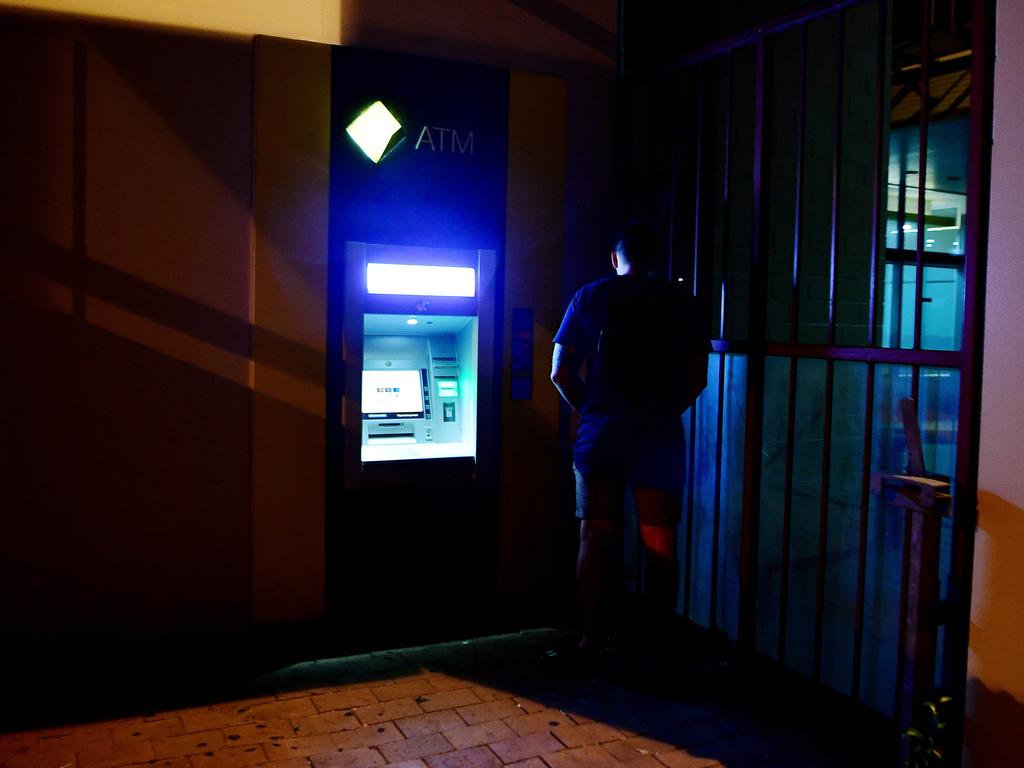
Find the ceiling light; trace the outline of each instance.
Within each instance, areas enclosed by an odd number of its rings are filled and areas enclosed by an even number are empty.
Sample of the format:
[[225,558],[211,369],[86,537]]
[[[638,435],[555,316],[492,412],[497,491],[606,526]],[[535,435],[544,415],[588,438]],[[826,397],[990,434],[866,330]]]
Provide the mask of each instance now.
[[366,291],[371,294],[427,296],[470,297],[476,296],[476,270],[471,267],[461,267],[370,262],[366,266]]

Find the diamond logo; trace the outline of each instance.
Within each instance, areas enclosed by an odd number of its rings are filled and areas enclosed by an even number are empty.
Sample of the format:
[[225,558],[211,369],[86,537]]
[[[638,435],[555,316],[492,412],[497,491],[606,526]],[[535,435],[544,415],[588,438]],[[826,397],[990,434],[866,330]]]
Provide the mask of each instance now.
[[405,139],[405,132],[399,122],[383,103],[379,100],[366,107],[348,126],[346,131],[352,140],[373,163],[378,163]]

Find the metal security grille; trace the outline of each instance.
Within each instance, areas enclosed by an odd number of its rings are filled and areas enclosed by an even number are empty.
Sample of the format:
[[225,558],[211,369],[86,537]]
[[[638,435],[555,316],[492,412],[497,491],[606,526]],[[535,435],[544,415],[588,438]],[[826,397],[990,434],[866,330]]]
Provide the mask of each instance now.
[[682,552],[681,609],[691,620],[892,716],[903,707],[901,686],[911,544],[909,515],[882,503],[870,487],[873,472],[906,470],[907,450],[898,402],[908,396],[917,403],[927,470],[950,478],[954,512],[943,528],[940,573],[944,612],[935,684],[963,700],[976,496],[981,322],[991,117],[992,3],[925,0],[850,0],[817,4],[681,58],[672,70],[671,128],[670,231],[672,276],[690,282],[705,304],[715,339],[708,388],[686,418],[690,438]]

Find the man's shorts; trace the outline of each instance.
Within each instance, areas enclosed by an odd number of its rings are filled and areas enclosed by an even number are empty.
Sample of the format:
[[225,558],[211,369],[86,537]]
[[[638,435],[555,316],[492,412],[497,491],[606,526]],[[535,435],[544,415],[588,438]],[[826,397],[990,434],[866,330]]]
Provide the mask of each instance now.
[[681,430],[641,429],[629,423],[605,422],[596,426],[584,420],[573,449],[573,471],[577,480],[577,517],[583,520],[619,520],[623,519],[626,490],[631,489],[638,518],[643,525],[674,525],[679,521],[686,468],[686,444]]
[[641,525],[660,527],[674,527],[681,517],[682,493],[641,487],[631,484],[626,476],[594,476],[586,477],[574,466],[576,481],[576,517],[582,520],[595,521],[607,520],[620,523],[624,516],[625,506],[625,494],[627,489],[631,492],[638,520]]
[[630,489],[640,525],[673,526],[680,520],[685,472],[685,443],[680,439],[645,441],[620,456],[622,460],[589,467],[584,473],[575,463],[573,467],[576,479],[576,515],[579,519],[620,521],[623,516],[626,489]]

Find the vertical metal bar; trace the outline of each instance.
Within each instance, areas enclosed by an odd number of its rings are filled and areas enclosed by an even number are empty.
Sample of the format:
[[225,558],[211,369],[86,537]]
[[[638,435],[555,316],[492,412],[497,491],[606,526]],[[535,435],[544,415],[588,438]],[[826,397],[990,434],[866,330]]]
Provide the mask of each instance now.
[[[892,298],[889,314],[892,320],[891,325],[891,331],[892,337],[889,341],[891,347],[896,348],[902,347],[902,308],[904,273],[905,266],[902,260],[893,264]],[[897,239],[897,248],[901,256],[905,248],[906,232],[906,160],[905,153],[902,153],[900,161],[900,177],[898,190]]]
[[898,192],[898,208],[897,249],[901,254],[906,248],[906,232],[905,228],[906,224],[906,178],[907,174],[906,159],[906,152],[901,152],[900,159],[900,178]]
[[823,426],[822,482],[821,485],[818,524],[818,541],[816,583],[814,636],[812,676],[816,680],[820,679],[824,617],[824,604],[826,581],[826,569],[829,503],[831,476],[831,442],[833,415],[834,377],[835,360],[829,359],[826,364],[825,396]]
[[898,633],[897,654],[897,669],[895,681],[894,702],[894,711],[899,715],[903,707],[903,687],[900,683],[903,679],[905,670],[906,642],[906,634],[905,629],[907,621],[909,594],[909,573],[911,557],[911,543],[912,519],[909,510],[897,509],[903,517],[903,525],[901,555],[901,572],[899,610],[897,629]]
[[[694,211],[692,263],[692,281],[691,290],[696,298],[701,277],[700,261],[701,235],[703,168],[704,77],[704,65],[699,63],[696,67],[697,87],[694,192]],[[693,552],[693,525],[695,484],[696,424],[699,404],[695,403],[690,409],[690,418],[687,461],[689,478],[686,501],[686,530],[685,535],[686,569],[684,574],[683,597],[683,615],[690,619]]]
[[854,642],[851,689],[853,700],[860,701],[866,583],[866,563],[868,532],[868,519],[870,504],[870,485],[873,432],[874,393],[876,365],[869,362],[866,387],[864,425],[864,440],[862,452],[859,528],[854,631]]
[[913,349],[920,349],[922,336],[923,281],[924,255],[926,234],[925,219],[926,205],[928,124],[930,93],[930,28],[932,0],[921,0],[921,42],[922,56],[919,128],[919,156],[917,222],[917,236],[914,319],[914,336]]
[[841,8],[837,13],[835,54],[836,58],[833,143],[832,193],[831,228],[829,272],[828,325],[828,345],[834,345],[836,333],[837,294],[838,289],[837,274],[839,247],[840,204],[841,181],[842,115],[844,75],[845,40],[845,11]]
[[[909,580],[911,556],[912,532],[912,516],[908,510],[901,510],[904,520],[903,545],[901,572],[900,611],[898,626],[899,630],[895,709],[898,717],[905,703],[903,699],[904,693],[902,683],[904,677],[906,664],[906,627],[910,585]],[[915,403],[919,405],[920,375],[920,367],[915,364],[912,368],[912,376],[911,397]]]
[[[888,197],[887,150],[885,144],[886,127],[889,117],[888,30],[888,0],[876,0],[876,88],[873,179],[873,209],[869,299],[869,323],[867,345],[873,348],[878,342],[877,335],[879,307],[878,296],[879,243],[885,238],[886,219],[884,215]],[[869,362],[867,372],[861,469],[861,477],[854,629],[854,641],[851,680],[851,696],[856,701],[860,701],[862,680],[866,586],[866,574],[871,484],[876,364]],[[902,250],[905,197],[905,178],[901,172],[900,187],[901,201],[898,207],[897,240]],[[883,193],[882,179],[886,178],[886,187]]]
[[[885,123],[888,119],[888,74],[886,70],[887,58],[887,0],[876,0],[877,6],[876,27],[877,25],[875,128],[874,143],[872,227],[868,320],[867,346],[872,347],[877,343],[876,332],[878,308],[877,291],[880,237],[884,235],[883,228],[887,227],[884,215],[888,192],[882,193],[882,181],[886,155],[884,144]],[[859,682],[859,673],[854,679]]]
[[798,362],[796,357],[790,357],[788,388],[786,448],[784,489],[780,591],[778,649],[777,654],[780,662],[785,663],[788,615],[789,572],[790,562],[794,456],[795,450],[795,416],[798,370]]
[[[800,298],[800,279],[803,208],[803,168],[806,148],[807,44],[808,38],[807,23],[800,24],[797,125],[795,168],[796,180],[789,341],[796,344],[798,337]],[[788,615],[789,571],[790,560],[796,399],[798,370],[797,357],[789,357],[785,470],[784,485],[779,615],[777,655],[779,661],[785,663]]]
[[807,79],[806,65],[807,61],[807,25],[803,23],[800,27],[800,42],[798,83],[797,144],[795,166],[796,181],[795,198],[793,254],[789,341],[796,344],[798,338],[801,241],[803,210],[803,169],[806,139],[805,134]]
[[[995,37],[995,0],[974,0],[972,12],[972,44],[970,128],[968,175],[967,226],[965,245],[965,289],[964,322],[961,350],[961,376],[952,531],[952,547],[948,596],[950,608],[945,638],[942,686],[960,703],[966,700],[967,663],[975,531],[977,522],[978,464],[979,449],[984,321],[992,140],[992,110]],[[963,731],[963,708],[958,706],[949,724],[953,744],[961,744]],[[960,754],[954,751],[953,766],[959,765]]]
[[728,291],[728,263],[731,244],[731,158],[733,93],[734,59],[731,50],[726,58],[725,115],[725,129],[724,136],[725,148],[723,162],[724,171],[723,190],[723,229],[720,283],[718,337],[724,340],[726,333],[727,301]]
[[[791,546],[790,542],[791,536],[795,419],[798,366],[796,357],[789,357],[786,442],[782,532],[782,548],[780,566],[780,593],[777,646],[777,657],[780,662],[785,663],[788,615],[789,571]],[[800,25],[797,125],[795,168],[796,181],[790,319],[790,343],[797,343],[799,320],[799,300],[803,207],[803,169],[806,145],[807,45],[808,35],[806,23]]]
[[768,207],[766,197],[770,184],[770,162],[765,140],[771,114],[768,93],[771,63],[768,55],[766,38],[762,32],[757,41],[753,151],[751,269],[748,321],[750,350],[747,363],[746,412],[744,435],[743,497],[740,536],[740,593],[738,645],[750,652],[756,646],[758,574],[758,553],[762,467],[767,289],[766,258],[769,248]]
[[[832,432],[835,360],[828,359],[826,363],[826,374],[824,396],[822,478],[819,503],[814,635],[812,673],[813,680],[820,679],[823,634],[829,502],[831,478],[831,438]],[[829,276],[828,345],[835,345],[836,329],[840,212],[842,140],[842,119],[845,47],[845,10],[841,9],[836,14],[835,77],[833,144],[832,195]]]
[[[731,161],[734,61],[732,51],[726,57],[725,118],[723,172],[723,230],[721,264],[719,310],[719,338],[725,339],[728,286],[728,264],[731,245]],[[716,447],[713,510],[713,529],[709,627],[713,630],[717,629],[718,572],[721,505],[721,489],[724,403],[725,355],[724,351],[719,357],[717,414],[716,419]]]
[[[672,120],[669,129],[670,156],[668,186],[669,195],[668,206],[668,251],[667,278],[671,281],[675,281],[677,277],[675,271],[676,231],[676,193],[677,181],[680,175],[677,163],[678,126],[680,122],[676,113],[678,108],[674,106],[672,112]],[[636,531],[638,573],[645,577],[643,566],[643,543],[640,534],[639,518],[637,518]],[[682,79],[677,79],[672,85],[674,91]],[[673,99],[674,104],[682,99]],[[684,471],[684,467],[679,467],[680,471]],[[643,591],[647,591],[645,582]]]
[[716,435],[715,474],[713,510],[713,529],[710,594],[710,610],[709,625],[712,630],[717,630],[718,571],[720,551],[719,543],[721,514],[722,470],[722,463],[724,428],[725,372],[726,352],[720,352],[719,357],[717,400]]
[[675,268],[675,234],[676,204],[676,181],[679,175],[679,170],[677,166],[677,130],[675,126],[679,124],[678,119],[672,119],[672,125],[669,129],[669,173],[668,188],[669,192],[668,209],[668,251],[667,278],[672,281],[676,280]]
[[686,505],[686,515],[685,550],[687,554],[683,590],[683,614],[686,618],[690,618],[692,574],[693,568],[693,530],[695,479],[696,427],[699,400],[691,407],[688,443],[688,483]]
[[695,168],[694,181],[695,189],[693,250],[692,257],[692,282],[691,289],[695,297],[699,295],[700,251],[701,217],[702,217],[701,196],[703,177],[703,132],[704,110],[704,69],[703,64],[697,64],[697,102],[696,113]]
[[[908,595],[907,624],[901,629],[906,637],[905,644],[904,676],[897,683],[902,692],[902,710],[896,712],[896,721],[902,734],[915,724],[917,707],[934,688],[937,635],[936,615],[939,603],[939,581],[937,577],[941,543],[941,518],[931,502],[921,501],[916,509],[903,511],[911,523],[910,562],[908,568]],[[910,752],[910,742],[904,738],[901,742],[901,764],[905,764]]]

